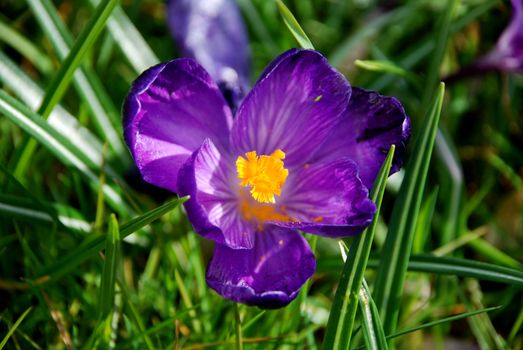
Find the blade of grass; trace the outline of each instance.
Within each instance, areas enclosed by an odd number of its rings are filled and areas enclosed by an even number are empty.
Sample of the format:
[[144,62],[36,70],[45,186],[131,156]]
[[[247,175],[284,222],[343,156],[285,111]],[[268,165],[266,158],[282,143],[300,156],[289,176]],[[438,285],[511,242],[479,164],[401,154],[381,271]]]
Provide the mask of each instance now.
[[276,0],[277,5],[280,13],[283,19],[285,24],[302,48],[309,49],[314,49],[313,45],[291,12],[285,5],[281,0]]
[[348,252],[348,256],[345,262],[331,309],[323,343],[323,349],[347,349],[349,348],[356,312],[358,308],[358,296],[372,245],[372,243],[377,225],[381,204],[394,153],[395,146],[393,145],[388,154],[377,177],[371,194],[371,198],[376,205],[377,210],[373,220],[369,228],[365,230],[362,234],[355,237]]
[[[105,240],[103,236],[90,236],[77,248],[72,251],[56,262],[50,265],[45,267],[40,271],[39,275],[50,275],[51,279],[55,279],[70,271],[87,259],[97,254],[103,247]],[[174,199],[142,215],[132,219],[120,227],[120,237],[123,239],[133,233],[172,210],[187,200],[188,197]]]
[[360,317],[362,325],[363,333],[367,349],[378,350],[387,350],[388,348],[387,341],[377,308],[372,298],[366,282],[363,279],[363,283],[358,294],[359,303]]
[[436,326],[455,321],[477,315],[482,313],[486,313],[492,311],[499,310],[505,306],[494,306],[496,307],[491,307],[478,310],[471,311],[452,316],[447,317],[434,321],[430,322],[414,327],[403,330],[387,336],[385,337],[389,338],[395,338],[406,334],[425,329]]
[[106,239],[105,254],[105,261],[103,269],[100,291],[99,308],[101,319],[104,319],[113,312],[117,270],[120,257],[120,235],[118,222],[115,215],[111,214],[109,221],[109,231]]
[[32,305],[21,315],[9,330],[0,343],[0,350],[4,348],[5,345],[11,336],[29,313],[32,309]]
[[84,220],[74,208],[59,205],[52,203],[41,202],[41,206],[37,205],[23,197],[0,194],[0,215],[9,218],[15,218],[25,220],[29,222],[35,223],[45,222],[51,224],[60,224],[69,229],[76,231],[90,232],[91,228],[91,224]]
[[[107,20],[118,0],[105,0],[96,10],[84,29],[80,34],[77,40],[48,86],[41,105],[37,112],[44,118],[47,119],[55,107],[64,95],[75,72],[84,59],[88,51],[92,46],[104,27]],[[96,114],[94,119],[101,123],[100,128],[110,145],[115,148],[116,154],[125,154],[123,144],[118,142],[120,140],[118,134],[108,119],[103,121],[96,119]],[[35,141],[29,141],[26,146],[18,162],[14,173],[17,178],[24,177],[30,162],[30,159],[37,145]],[[30,4],[34,4],[39,3],[39,0],[30,0]],[[44,13],[48,13],[47,9],[43,9]],[[108,132],[113,132],[109,138]],[[88,100],[87,106],[91,106]]]
[[409,161],[398,197],[395,203],[382,255],[382,260],[379,267],[374,290],[374,299],[382,317],[385,333],[393,333],[396,326],[399,309],[399,303],[412,246],[416,220],[419,212],[427,174],[438,126],[444,95],[444,84],[440,84],[433,103],[425,119],[425,126],[419,135],[413,147],[414,153]]
[[235,340],[236,350],[243,350],[242,328],[241,323],[239,308],[239,304],[238,303],[234,303],[235,315]]
[[385,61],[371,60],[355,60],[355,65],[360,68],[375,72],[384,73],[388,73],[399,76],[404,78],[412,83],[417,87],[420,87],[418,79],[414,74],[403,68],[397,65],[392,62]]
[[461,235],[460,218],[461,207],[464,188],[464,177],[461,163],[455,149],[455,145],[449,136],[440,129],[437,134],[436,139],[436,153],[444,166],[450,180],[450,186],[448,196],[449,199],[444,212],[443,222],[444,222],[441,238],[441,242],[445,244]]
[[430,194],[425,201],[420,210],[417,221],[416,226],[416,230],[414,234],[412,253],[422,253],[424,249],[427,240],[430,234],[432,219],[435,209],[436,203],[437,197],[438,199],[439,188],[435,188]]
[[[48,122],[30,110],[25,106],[4,92],[0,90],[0,113],[4,115],[15,124],[31,135],[66,165],[70,166],[78,170],[96,190],[100,185],[98,177],[93,173],[91,169],[97,166],[90,160],[68,139],[62,136],[49,126]],[[110,186],[106,184],[103,187],[108,203],[117,211],[123,215],[127,215],[131,211],[125,204],[120,195]]]
[[[59,133],[66,138],[74,139],[77,147],[95,164],[101,164],[101,160],[102,144],[98,138],[92,134],[90,130],[80,125],[77,119],[59,105],[53,111],[48,119],[48,123]],[[12,91],[22,101],[33,111],[37,110],[43,97],[43,91],[28,77],[26,73],[19,68],[10,58],[0,51],[0,81]],[[116,176],[113,170],[111,176]]]
[[[131,65],[134,69],[136,73],[141,73],[151,66],[159,63],[159,60],[138,30],[127,16],[121,7],[118,4],[114,9],[108,21],[108,28],[117,45],[119,45],[122,51]],[[90,0],[90,3],[95,6],[99,4],[101,0]]]
[[477,239],[469,243],[472,248],[489,259],[492,262],[501,265],[521,270],[523,270],[523,265],[518,261],[496,247],[489,242],[483,239]]
[[[441,257],[430,255],[412,255],[408,265],[408,271],[431,273],[442,275],[446,275],[475,278],[481,280],[487,280],[517,286],[523,286],[523,272],[516,269],[509,268],[487,263],[480,262],[468,259],[448,257]],[[325,258],[318,261],[317,272],[328,273],[340,268],[341,264],[338,257],[333,258]],[[374,269],[378,268],[382,259],[370,258],[367,267]]]
[[51,74],[53,68],[51,60],[34,44],[19,32],[0,19],[0,40],[11,46],[27,59],[41,72],[45,75]]

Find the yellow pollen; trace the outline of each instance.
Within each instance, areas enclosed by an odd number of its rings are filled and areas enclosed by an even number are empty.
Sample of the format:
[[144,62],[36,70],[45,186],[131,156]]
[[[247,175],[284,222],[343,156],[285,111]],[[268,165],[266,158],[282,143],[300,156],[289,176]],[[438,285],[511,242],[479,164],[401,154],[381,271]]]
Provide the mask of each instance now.
[[282,150],[278,149],[270,155],[265,155],[257,156],[256,151],[252,151],[245,154],[246,158],[239,156],[236,161],[236,165],[238,177],[241,181],[239,185],[251,188],[250,193],[255,200],[261,203],[275,203],[275,195],[281,196],[281,189],[285,182],[288,175],[288,170],[284,168],[284,164],[282,160],[285,158],[285,154]]

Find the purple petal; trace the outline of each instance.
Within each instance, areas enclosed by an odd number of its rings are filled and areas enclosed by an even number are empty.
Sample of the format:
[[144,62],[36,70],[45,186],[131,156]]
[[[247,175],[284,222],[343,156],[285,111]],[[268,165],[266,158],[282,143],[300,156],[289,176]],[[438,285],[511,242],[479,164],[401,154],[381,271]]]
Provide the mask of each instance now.
[[295,298],[303,284],[314,274],[316,264],[314,256],[308,244],[302,236],[295,231],[273,226],[266,226],[262,232],[257,232],[254,248],[247,250],[236,250],[220,245],[216,245],[214,254],[207,271],[207,284],[225,298],[238,302],[265,308],[276,308],[285,306]]
[[350,86],[344,77],[327,63],[325,58],[317,52],[309,50],[292,50],[279,57],[264,74],[244,100],[238,111],[236,120],[232,130],[232,142],[239,155],[254,150],[259,154],[270,154],[279,148],[286,153],[285,166],[290,167],[305,163],[312,153],[325,139],[337,123],[346,108],[350,94]]
[[391,173],[398,171],[402,165],[408,140],[410,136],[410,120],[406,115],[401,103],[393,97],[382,96],[375,92],[354,87],[348,107],[343,118],[313,158],[313,162],[325,162],[347,157],[355,161],[359,169],[359,175],[363,183],[367,188],[371,188],[382,164],[392,144],[396,145],[395,155],[392,166]]
[[205,138],[210,138],[221,150],[228,147],[229,131],[232,124],[231,112],[216,85],[205,70],[193,59],[177,59],[152,67],[140,75],[133,84],[123,107],[124,124],[124,136],[139,170],[146,181],[177,193],[177,178],[179,169],[189,157],[202,143]]
[[512,0],[513,13],[511,21],[509,25],[501,35],[494,50],[479,60],[477,65],[479,68],[492,69],[491,68],[519,72],[517,73],[523,74],[523,0]]
[[358,176],[358,168],[352,160],[347,159],[325,164],[319,164],[307,165],[301,169],[296,168],[294,178],[289,179],[289,183],[282,194],[280,203],[285,209],[285,214],[293,220],[287,223],[277,222],[273,223],[279,226],[303,230],[307,232],[326,236],[335,237],[354,235],[359,233],[371,222],[376,209],[375,205],[368,197],[368,190],[362,183]]
[[248,45],[247,34],[243,20],[234,0],[169,0],[167,5],[168,13],[168,23],[172,34],[183,55],[197,59],[220,86],[226,94],[230,94],[231,100],[235,103],[240,101],[249,84],[250,66],[250,54]]
[[238,181],[234,172],[234,160],[221,153],[208,138],[186,163],[180,172],[178,180],[178,186],[181,195],[191,195],[191,199],[184,203],[188,217],[196,232],[205,237],[235,249],[249,249],[254,246],[255,225],[244,220],[240,211],[239,189]]

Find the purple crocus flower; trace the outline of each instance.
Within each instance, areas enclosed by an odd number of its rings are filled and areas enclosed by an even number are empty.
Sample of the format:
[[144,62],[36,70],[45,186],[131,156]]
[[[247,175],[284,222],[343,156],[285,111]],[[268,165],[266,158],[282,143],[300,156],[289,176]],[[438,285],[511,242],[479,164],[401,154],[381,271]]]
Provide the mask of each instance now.
[[250,63],[250,54],[245,26],[243,19],[237,6],[235,0],[167,0],[167,21],[174,39],[183,56],[194,58],[203,66],[218,85],[220,89],[233,109],[237,107],[249,87]]
[[513,10],[512,19],[509,25],[501,35],[496,45],[495,49],[477,62],[477,67],[482,69],[495,70],[512,71],[523,74],[523,0],[511,0]]
[[184,205],[189,219],[197,233],[217,243],[206,274],[208,285],[225,298],[247,304],[270,308],[284,306],[295,298],[301,287],[315,271],[315,258],[309,246],[298,230],[329,237],[340,237],[354,235],[362,231],[371,221],[376,209],[374,204],[368,197],[368,192],[391,145],[395,144],[399,151],[394,161],[394,171],[400,167],[409,133],[409,121],[401,105],[396,99],[350,86],[346,79],[330,65],[322,55],[313,50],[293,49],[282,54],[267,67],[253,88],[244,99],[234,115],[214,80],[194,59],[184,58],[162,63],[147,70],[134,83],[124,104],[124,137],[144,179],[153,184],[190,198]]

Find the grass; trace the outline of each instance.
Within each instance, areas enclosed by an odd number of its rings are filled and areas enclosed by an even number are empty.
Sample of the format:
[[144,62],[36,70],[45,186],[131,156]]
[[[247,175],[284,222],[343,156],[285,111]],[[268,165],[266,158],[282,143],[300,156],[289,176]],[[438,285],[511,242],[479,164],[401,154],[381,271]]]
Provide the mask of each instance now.
[[76,349],[107,348],[130,349],[288,349],[427,348],[444,349],[452,341],[463,347],[474,344],[483,349],[523,349],[523,189],[523,120],[523,77],[510,73],[493,73],[454,81],[443,89],[440,80],[466,66],[493,47],[510,17],[510,1],[484,0],[323,1],[319,0],[238,1],[249,31],[253,70],[252,82],[276,54],[300,45],[319,49],[353,84],[399,98],[412,119],[413,133],[404,171],[389,180],[386,189],[384,176],[377,184],[372,197],[381,205],[377,218],[366,233],[342,243],[350,249],[340,254],[338,242],[321,237],[312,239],[318,261],[317,272],[298,298],[283,310],[261,310],[224,300],[205,285],[205,270],[213,245],[194,233],[180,205],[185,200],[139,182],[122,139],[119,110],[132,81],[148,66],[178,56],[166,26],[164,1],[92,1],[6,0],[0,8],[0,349]]

